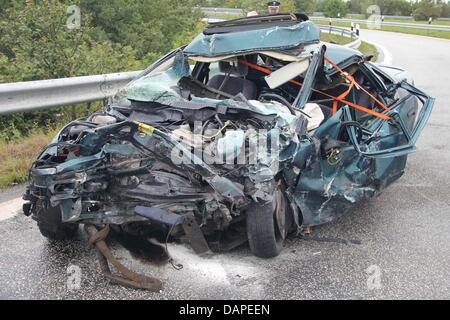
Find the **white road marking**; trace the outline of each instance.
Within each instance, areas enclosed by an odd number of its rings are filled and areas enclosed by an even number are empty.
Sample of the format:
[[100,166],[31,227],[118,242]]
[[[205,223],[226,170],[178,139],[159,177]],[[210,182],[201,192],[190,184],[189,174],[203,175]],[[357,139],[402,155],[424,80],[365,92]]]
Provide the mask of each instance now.
[[0,221],[6,220],[11,218],[18,214],[18,213],[22,212],[22,206],[24,202],[24,200],[20,197],[15,199],[14,199],[1,203],[0,204]]

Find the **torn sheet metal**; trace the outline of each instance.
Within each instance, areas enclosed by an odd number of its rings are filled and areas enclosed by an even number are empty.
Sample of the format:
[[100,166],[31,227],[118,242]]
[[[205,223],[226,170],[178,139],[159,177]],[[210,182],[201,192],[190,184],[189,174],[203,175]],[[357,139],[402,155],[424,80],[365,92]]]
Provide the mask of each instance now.
[[187,55],[196,56],[207,56],[205,57],[217,56],[258,51],[287,50],[314,43],[320,42],[320,29],[310,21],[305,21],[288,27],[274,27],[250,31],[207,35],[201,33],[186,47],[184,51]]

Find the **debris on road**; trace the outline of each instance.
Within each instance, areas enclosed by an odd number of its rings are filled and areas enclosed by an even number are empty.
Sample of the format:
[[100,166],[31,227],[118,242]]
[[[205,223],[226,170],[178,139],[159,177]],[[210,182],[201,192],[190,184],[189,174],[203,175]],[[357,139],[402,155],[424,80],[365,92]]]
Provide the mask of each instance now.
[[[98,258],[101,271],[111,282],[135,289],[143,289],[158,292],[162,289],[162,285],[161,281],[155,278],[135,273],[126,267],[116,259],[107,245],[105,240],[109,233],[109,227],[107,224],[103,229],[99,230],[93,225],[85,224],[85,230],[89,237],[89,242],[98,252]],[[108,262],[112,264],[122,275],[116,275],[112,273],[109,267]]]

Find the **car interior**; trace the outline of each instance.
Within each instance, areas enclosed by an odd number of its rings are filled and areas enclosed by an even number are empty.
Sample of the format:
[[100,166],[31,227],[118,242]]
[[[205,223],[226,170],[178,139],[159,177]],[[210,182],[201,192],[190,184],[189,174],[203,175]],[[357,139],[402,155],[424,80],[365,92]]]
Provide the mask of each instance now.
[[[192,81],[202,89],[193,91],[193,83],[189,84],[189,91],[199,97],[205,97],[219,99],[228,99],[240,95],[249,100],[258,100],[264,102],[275,101],[290,107],[294,102],[300,90],[300,85],[303,81],[304,74],[300,74],[291,81],[287,81],[276,88],[270,88],[266,80],[267,72],[273,72],[290,63],[273,58],[260,53],[256,53],[214,62],[197,62],[192,73]],[[320,107],[325,121],[333,115],[332,109],[334,100],[330,96],[337,97],[349,89],[350,85],[343,75],[338,72],[327,78],[323,77],[316,77],[314,88],[308,103],[316,104]],[[378,97],[378,91],[372,81],[366,77],[357,65],[351,65],[344,70],[354,77],[358,86],[363,87],[374,96]],[[363,91],[353,88],[345,98],[369,109],[377,109],[375,101]],[[362,121],[371,116],[365,112],[351,108],[355,121]]]

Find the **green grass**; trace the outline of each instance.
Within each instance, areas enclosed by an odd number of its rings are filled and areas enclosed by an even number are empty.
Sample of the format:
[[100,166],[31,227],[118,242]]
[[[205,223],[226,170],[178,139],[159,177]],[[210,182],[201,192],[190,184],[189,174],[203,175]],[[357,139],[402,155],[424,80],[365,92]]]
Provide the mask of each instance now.
[[[386,26],[382,26],[379,30],[385,31],[396,32],[400,33],[418,35],[427,36],[439,38],[450,39],[450,31],[431,30],[423,29],[416,29],[397,27]],[[341,27],[345,27],[349,28],[350,24],[346,22],[333,22],[332,26]],[[316,24],[329,26],[328,20],[324,19],[315,19],[313,20]],[[366,24],[360,24],[361,29],[369,29]]]
[[35,129],[27,138],[22,138],[7,142],[0,142],[0,189],[17,183],[21,183],[27,181],[28,171],[32,163],[42,150],[52,139],[56,135],[56,130],[45,131],[41,129]]
[[397,32],[407,34],[409,34],[427,36],[439,38],[450,39],[450,31],[433,30],[419,29],[403,28],[397,27],[383,26],[380,30],[384,31]]
[[331,34],[327,32],[323,31],[322,33],[321,31],[321,40],[325,42],[329,42],[338,44],[343,45],[351,42],[352,41],[350,38],[341,36],[336,34]]
[[378,59],[379,53],[376,47],[373,45],[369,43],[362,41],[360,47],[357,49],[361,52],[366,55],[372,54],[373,56],[372,61],[376,61]]
[[[385,22],[394,22],[405,23],[424,24],[428,24],[428,21],[417,21],[413,19],[407,19],[409,20],[403,19],[396,19],[389,18],[385,19]],[[432,25],[450,25],[450,21],[434,20],[436,21],[432,21]]]
[[[334,43],[341,45],[347,44],[348,43],[352,41],[350,38],[334,34],[330,34],[325,31],[321,33],[321,40],[325,42],[329,42]],[[373,61],[376,61],[379,55],[379,53],[375,46],[369,43],[362,41],[360,47],[357,49],[361,52],[366,55],[370,54],[374,54]]]

